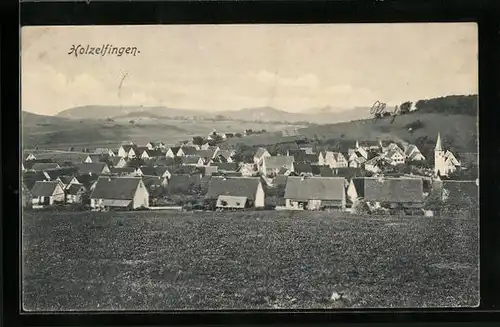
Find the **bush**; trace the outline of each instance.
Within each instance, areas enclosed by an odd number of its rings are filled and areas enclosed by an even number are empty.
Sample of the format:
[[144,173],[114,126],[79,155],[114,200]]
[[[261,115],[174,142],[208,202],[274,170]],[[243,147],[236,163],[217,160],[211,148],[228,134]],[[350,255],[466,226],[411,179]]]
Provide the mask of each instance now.
[[405,125],[406,130],[411,128],[413,131],[424,127],[424,123],[419,120],[417,120]]
[[352,206],[352,212],[358,215],[366,215],[371,213],[368,205],[365,200],[363,200],[361,199],[354,202]]

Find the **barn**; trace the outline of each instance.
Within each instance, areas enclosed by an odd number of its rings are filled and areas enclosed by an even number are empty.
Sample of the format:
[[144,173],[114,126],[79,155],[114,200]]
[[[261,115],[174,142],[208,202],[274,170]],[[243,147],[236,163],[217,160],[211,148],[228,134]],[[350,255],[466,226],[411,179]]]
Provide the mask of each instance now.
[[293,177],[291,176],[287,178],[285,190],[285,204],[288,209],[309,210],[322,210],[326,209],[341,210],[345,210],[346,205],[345,182],[345,178],[333,177]]
[[149,194],[141,178],[135,177],[100,177],[97,182],[91,196],[91,207],[95,209],[112,208],[135,209],[141,207],[149,207]]

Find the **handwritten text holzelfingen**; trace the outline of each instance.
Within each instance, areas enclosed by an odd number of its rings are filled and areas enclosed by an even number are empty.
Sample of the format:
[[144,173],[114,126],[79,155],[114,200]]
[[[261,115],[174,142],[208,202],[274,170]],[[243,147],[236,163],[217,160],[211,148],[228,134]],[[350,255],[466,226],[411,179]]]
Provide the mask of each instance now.
[[75,57],[88,55],[89,56],[116,56],[120,57],[124,55],[131,56],[135,56],[141,52],[136,47],[124,46],[114,46],[110,44],[103,44],[99,46],[94,46],[78,44],[79,45],[72,45],[67,55],[74,55]]

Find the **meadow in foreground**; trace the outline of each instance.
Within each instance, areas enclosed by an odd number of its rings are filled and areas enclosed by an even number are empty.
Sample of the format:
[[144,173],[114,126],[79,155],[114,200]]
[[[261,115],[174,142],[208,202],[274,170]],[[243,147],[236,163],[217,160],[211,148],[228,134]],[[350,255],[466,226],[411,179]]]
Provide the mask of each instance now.
[[[25,310],[149,310],[341,308],[413,307],[477,306],[479,301],[478,222],[473,220],[418,217],[377,219],[350,216],[344,213],[278,212],[271,211],[236,213],[188,212],[130,212],[84,213],[25,212],[23,218],[23,305]],[[330,300],[333,292],[341,293],[342,299],[335,301]]]

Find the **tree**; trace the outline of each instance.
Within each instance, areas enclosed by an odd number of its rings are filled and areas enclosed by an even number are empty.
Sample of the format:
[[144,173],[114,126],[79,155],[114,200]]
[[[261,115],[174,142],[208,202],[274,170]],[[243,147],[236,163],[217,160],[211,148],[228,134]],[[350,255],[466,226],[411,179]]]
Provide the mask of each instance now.
[[239,133],[235,133],[235,137],[240,138],[242,137],[242,134],[238,132]]
[[412,102],[410,101],[405,101],[407,102],[403,102],[399,107],[400,111],[401,114],[405,114],[409,112],[412,106]]
[[221,205],[225,207],[229,204],[228,203],[226,200],[221,200]]
[[199,146],[203,145],[204,141],[204,138],[200,136],[196,136],[192,138],[194,139],[192,140],[194,145],[198,145]]
[[430,193],[428,197],[425,200],[424,205],[424,209],[429,210],[435,211],[439,211],[443,208],[445,204],[441,196],[441,191],[439,190],[434,190],[434,191]]
[[363,215],[370,214],[370,209],[367,203],[364,199],[359,199],[355,201],[352,206],[352,212],[358,215]]
[[131,124],[135,124],[135,121],[134,120],[130,120],[129,123]]

